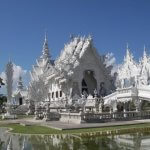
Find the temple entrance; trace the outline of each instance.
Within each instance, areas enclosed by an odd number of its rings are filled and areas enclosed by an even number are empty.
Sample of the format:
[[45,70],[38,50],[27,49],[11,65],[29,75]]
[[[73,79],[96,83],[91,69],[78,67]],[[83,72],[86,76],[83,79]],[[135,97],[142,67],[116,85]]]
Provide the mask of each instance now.
[[21,96],[19,99],[19,105],[22,105],[23,103]]
[[92,94],[93,95],[94,94],[94,90],[97,89],[97,82],[95,78],[94,77],[94,72],[90,70],[86,70],[84,73],[84,77],[82,81],[82,94],[84,90],[85,92],[86,90],[87,94]]

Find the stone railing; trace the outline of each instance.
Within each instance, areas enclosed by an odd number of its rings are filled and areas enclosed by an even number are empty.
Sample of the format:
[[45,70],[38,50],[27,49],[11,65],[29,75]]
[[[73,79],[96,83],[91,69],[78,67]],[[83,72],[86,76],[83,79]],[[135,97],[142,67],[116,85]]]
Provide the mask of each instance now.
[[42,120],[42,119],[46,121],[54,120],[56,120],[54,121],[59,120],[60,116],[61,115],[57,112],[51,112],[49,108],[43,107],[36,107],[35,111],[34,115],[35,113],[35,119],[38,120]]
[[103,98],[104,101],[108,100],[112,99],[110,100],[118,98],[117,97],[117,92],[115,92],[113,93],[108,95],[104,97]]
[[61,114],[60,120],[61,122],[70,123],[80,124],[84,122],[84,118],[83,120],[84,115],[81,114],[83,113],[61,113],[60,116]]
[[72,123],[79,124],[86,122],[103,122],[120,121],[134,120],[145,119],[150,119],[150,111],[144,111],[140,112],[133,111],[129,112],[122,112],[106,113],[80,113],[82,112],[78,113],[61,113],[60,121],[68,123]]
[[132,111],[128,112],[122,112],[106,113],[96,113],[98,114],[88,113],[84,114],[84,116],[82,118],[87,122],[106,122],[114,120],[118,121],[121,120],[119,121],[124,120],[132,120],[145,119],[149,119],[150,117],[150,111],[143,111],[139,112],[135,111]]
[[132,93],[133,88],[131,87],[128,88],[118,89],[117,90],[118,94],[128,93]]

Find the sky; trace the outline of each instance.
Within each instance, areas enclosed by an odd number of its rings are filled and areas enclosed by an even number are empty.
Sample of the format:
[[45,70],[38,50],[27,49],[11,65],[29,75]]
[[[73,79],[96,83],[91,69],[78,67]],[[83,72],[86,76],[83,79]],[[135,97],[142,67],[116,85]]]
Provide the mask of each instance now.
[[41,55],[42,47],[44,39],[45,29],[48,33],[48,39],[50,51],[53,59],[55,59],[63,48],[65,43],[69,41],[70,34],[83,36],[91,34],[93,38],[94,44],[98,51],[100,55],[105,54],[111,52],[114,54],[117,63],[121,63],[125,54],[126,50],[126,44],[128,43],[132,53],[137,60],[142,56],[144,44],[145,44],[148,53],[150,53],[150,0],[0,0],[0,72],[3,72],[5,70],[5,66],[10,58],[17,66],[21,66],[23,71],[28,71],[32,69],[32,65],[35,64],[35,60]]

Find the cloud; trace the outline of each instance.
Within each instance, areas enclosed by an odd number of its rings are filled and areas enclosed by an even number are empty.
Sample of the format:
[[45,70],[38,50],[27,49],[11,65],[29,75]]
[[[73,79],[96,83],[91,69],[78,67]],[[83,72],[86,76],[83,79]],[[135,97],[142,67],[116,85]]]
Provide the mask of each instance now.
[[[29,74],[27,70],[25,70],[20,66],[13,63],[13,71],[14,69],[13,76],[13,89],[14,91],[17,85],[17,82],[19,78],[19,76],[21,76],[23,80],[23,83],[25,83],[24,86],[28,86],[27,85],[29,78]],[[0,76],[3,80],[5,83],[6,79],[6,76],[5,71],[1,73]],[[6,93],[6,86],[3,86],[1,89],[1,93]]]
[[113,66],[115,64],[116,60],[113,53],[109,53],[105,55],[105,60],[104,64],[106,64],[106,67]]
[[105,59],[104,63],[106,66],[107,67],[112,66],[111,75],[113,75],[116,71],[117,73],[118,67],[118,65],[116,63],[116,58],[115,58],[113,53],[109,53],[105,55]]
[[25,70],[20,66],[16,66],[18,65],[13,64],[13,69],[14,71],[13,76],[13,80],[14,84],[16,84],[19,78],[19,76],[22,76],[23,79],[27,73],[27,70]]

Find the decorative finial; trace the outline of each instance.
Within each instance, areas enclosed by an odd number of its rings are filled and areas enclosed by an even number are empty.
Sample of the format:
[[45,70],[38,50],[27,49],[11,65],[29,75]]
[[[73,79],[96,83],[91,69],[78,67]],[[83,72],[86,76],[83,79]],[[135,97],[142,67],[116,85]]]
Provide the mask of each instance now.
[[130,55],[129,54],[129,44],[127,42],[126,47],[126,56]]
[[45,30],[45,41],[48,41],[47,30]]
[[96,98],[98,93],[96,88],[94,91],[94,98],[95,96]]
[[21,75],[20,74],[17,84],[17,89],[19,90],[23,90],[24,87],[23,84]]
[[144,50],[146,53],[146,47],[144,43]]
[[43,56],[42,54],[41,58],[48,59],[51,57],[49,53],[48,42],[47,30],[46,32],[45,30],[45,37],[43,47],[43,51],[42,49]]
[[127,46],[126,49],[129,50],[129,44],[127,42]]
[[92,40],[93,39],[91,34],[89,34],[88,37],[89,40]]
[[70,34],[70,39],[73,40],[74,39],[74,35],[72,34]]
[[146,50],[146,46],[144,45],[143,57],[146,57],[147,55]]

